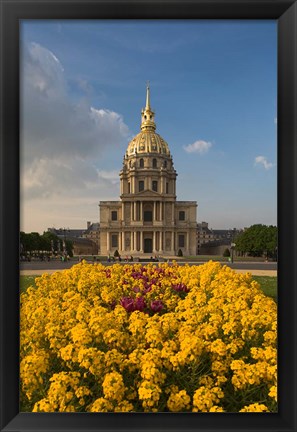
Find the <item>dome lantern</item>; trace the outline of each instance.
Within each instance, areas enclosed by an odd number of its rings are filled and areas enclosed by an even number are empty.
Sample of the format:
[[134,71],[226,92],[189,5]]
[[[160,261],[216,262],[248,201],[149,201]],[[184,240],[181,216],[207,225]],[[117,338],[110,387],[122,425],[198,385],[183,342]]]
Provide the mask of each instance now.
[[144,109],[142,109],[141,115],[141,130],[143,131],[150,130],[154,130],[156,129],[156,125],[154,119],[154,113],[150,106],[150,92],[149,83],[147,84],[146,95],[146,105]]
[[154,117],[155,114],[151,107],[150,102],[150,89],[149,84],[147,84],[146,93],[146,103],[145,108],[142,109],[141,114],[141,132],[137,135],[129,142],[128,147],[126,153],[128,158],[136,154],[134,153],[141,154],[155,153],[161,154],[165,156],[170,156],[170,152],[169,147],[167,143],[160,135],[155,132],[156,128]]

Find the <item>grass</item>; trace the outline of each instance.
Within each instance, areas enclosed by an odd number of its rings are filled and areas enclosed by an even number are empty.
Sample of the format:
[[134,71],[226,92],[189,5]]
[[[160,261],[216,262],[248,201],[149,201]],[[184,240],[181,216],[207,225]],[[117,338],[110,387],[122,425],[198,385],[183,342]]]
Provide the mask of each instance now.
[[253,279],[259,283],[261,288],[265,295],[271,297],[276,301],[277,301],[277,277],[265,276],[253,276]]
[[[179,257],[174,258],[180,261],[186,260],[191,261],[210,261],[208,260],[223,262],[229,262],[229,257],[224,257],[221,255],[197,255],[193,256],[189,256]],[[243,257],[234,255],[233,260],[235,262],[264,262],[266,261],[264,257],[253,257],[249,256]]]
[[[272,297],[276,302],[277,300],[277,277],[265,276],[253,276],[253,279],[259,283],[261,288],[265,295]],[[26,291],[29,286],[31,286],[36,287],[35,282],[36,275],[32,275],[28,276],[20,276],[20,291],[21,293]]]
[[21,274],[20,279],[20,293],[22,293],[26,291],[29,286],[31,286],[36,287],[35,280],[36,277],[38,277],[37,275],[23,276]]

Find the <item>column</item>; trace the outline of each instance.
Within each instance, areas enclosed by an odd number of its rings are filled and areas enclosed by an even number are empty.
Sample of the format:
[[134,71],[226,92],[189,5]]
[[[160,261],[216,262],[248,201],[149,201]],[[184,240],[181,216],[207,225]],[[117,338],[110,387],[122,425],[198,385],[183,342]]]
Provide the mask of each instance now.
[[174,215],[175,217],[174,212],[174,203],[172,203],[172,222],[174,225]]
[[163,250],[163,233],[161,230],[159,233],[159,252],[162,252]]
[[157,251],[156,250],[156,233],[154,230],[153,235],[153,252]]
[[107,253],[111,252],[110,251],[110,239],[108,230],[106,234],[107,236]]
[[137,203],[135,200],[134,205],[134,221],[138,220],[137,219],[137,206],[136,208]]
[[174,239],[174,231],[172,231],[171,238],[171,249],[174,253],[175,250]]
[[159,220],[162,221],[163,220],[162,217],[162,209],[163,203],[164,202],[160,201],[160,209]]
[[130,191],[134,194],[136,191],[136,182],[135,175],[132,176],[131,188],[132,190]]
[[143,219],[143,203],[141,200],[140,205],[140,221],[144,220]]
[[122,213],[121,220],[124,221],[125,220],[124,213],[124,204],[122,201],[122,207],[121,205],[122,209]]
[[144,253],[143,252],[143,231],[141,231],[140,234],[140,252]]
[[154,201],[153,206],[153,221],[157,220],[156,219],[156,201]]
[[130,205],[130,209],[131,219],[131,223],[133,220],[133,203],[131,200]]
[[125,251],[125,234],[122,230],[121,234],[122,240],[122,251]]

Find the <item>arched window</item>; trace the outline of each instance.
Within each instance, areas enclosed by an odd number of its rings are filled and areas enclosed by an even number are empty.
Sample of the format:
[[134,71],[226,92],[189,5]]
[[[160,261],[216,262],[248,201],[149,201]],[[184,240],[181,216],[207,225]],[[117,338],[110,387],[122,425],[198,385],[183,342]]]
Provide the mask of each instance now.
[[140,168],[144,168],[144,161],[141,157],[140,162]]
[[153,162],[153,168],[157,168],[157,161],[154,157],[152,164]]

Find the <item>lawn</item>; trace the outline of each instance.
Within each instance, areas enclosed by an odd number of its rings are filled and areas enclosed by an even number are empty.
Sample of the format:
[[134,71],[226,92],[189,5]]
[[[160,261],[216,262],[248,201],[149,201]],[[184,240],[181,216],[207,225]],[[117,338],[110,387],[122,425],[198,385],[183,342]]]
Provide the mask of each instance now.
[[21,274],[20,279],[20,292],[22,293],[26,291],[29,286],[31,286],[36,287],[35,283],[35,279],[37,276],[38,275],[22,276]]
[[[260,284],[261,288],[266,295],[273,298],[276,302],[277,300],[277,277],[265,276],[253,276],[253,279],[257,281]],[[35,286],[35,281],[36,275],[32,275],[28,276],[20,276],[20,292],[25,292],[28,287],[32,285],[34,288]]]
[[260,285],[262,290],[267,296],[272,297],[276,302],[277,300],[277,277],[265,276],[253,276],[253,279],[257,281]]

